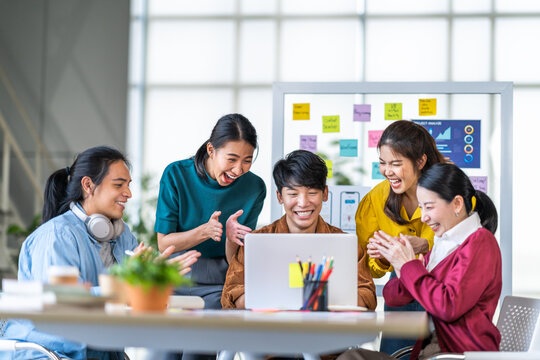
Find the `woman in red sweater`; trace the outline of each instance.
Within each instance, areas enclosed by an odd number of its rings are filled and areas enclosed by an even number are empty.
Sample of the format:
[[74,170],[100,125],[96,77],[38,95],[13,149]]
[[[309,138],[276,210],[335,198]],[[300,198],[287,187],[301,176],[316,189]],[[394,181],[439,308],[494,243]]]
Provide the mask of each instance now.
[[[422,213],[422,221],[431,227],[435,234],[433,249],[423,258],[415,259],[414,249],[407,240],[377,235],[369,242],[393,265],[398,277],[389,281],[383,291],[385,302],[391,306],[401,306],[416,300],[425,308],[429,316],[430,335],[427,339],[418,339],[410,359],[422,359],[437,353],[462,353],[466,351],[495,351],[499,350],[500,334],[492,321],[501,291],[502,280],[500,248],[494,236],[497,226],[497,212],[493,203],[487,195],[474,189],[467,175],[454,164],[434,164],[418,180],[417,196]],[[361,350],[351,350],[341,356],[350,359],[385,359],[384,354]]]

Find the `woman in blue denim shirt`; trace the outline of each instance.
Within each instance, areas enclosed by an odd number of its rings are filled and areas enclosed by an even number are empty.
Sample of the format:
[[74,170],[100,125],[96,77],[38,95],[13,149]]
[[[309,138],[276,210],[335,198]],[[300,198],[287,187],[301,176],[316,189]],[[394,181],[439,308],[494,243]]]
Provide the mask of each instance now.
[[[48,282],[48,271],[51,266],[73,266],[79,270],[79,281],[89,283],[93,286],[98,286],[98,275],[105,272],[110,265],[121,260],[127,250],[134,250],[137,246],[136,239],[122,220],[125,204],[132,195],[129,187],[131,180],[128,161],[122,153],[115,149],[103,146],[91,148],[78,155],[72,166],[58,170],[49,177],[45,187],[43,215],[43,224],[28,237],[23,244],[20,253],[18,279]],[[10,319],[5,329],[4,338],[37,343],[54,351],[60,356],[72,359],[123,359],[123,351],[114,352],[88,348],[83,344],[69,341],[60,337],[39,332],[29,320]],[[0,352],[0,359],[10,358],[17,359],[34,359],[44,355],[32,351],[18,351],[14,353]],[[187,253],[180,259],[185,271],[195,262],[199,253]]]

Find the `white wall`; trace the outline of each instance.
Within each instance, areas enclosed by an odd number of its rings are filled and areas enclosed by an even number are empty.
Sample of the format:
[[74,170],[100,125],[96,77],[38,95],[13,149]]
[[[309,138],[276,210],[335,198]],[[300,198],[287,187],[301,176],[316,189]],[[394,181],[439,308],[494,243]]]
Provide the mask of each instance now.
[[[4,69],[33,126],[51,154],[55,169],[71,165],[75,154],[89,147],[104,144],[113,145],[124,151],[126,145],[126,118],[130,9],[129,0],[103,0],[46,0],[42,1],[24,0],[0,0],[0,66]],[[37,147],[5,87],[0,81],[0,110],[8,122],[26,156],[33,166]],[[20,202],[33,204],[32,196],[28,202],[29,184],[15,163],[11,183],[10,196],[20,198]],[[44,185],[46,177],[53,171],[45,166],[37,181]],[[37,210],[32,207],[22,212],[28,220]]]
[[[535,45],[540,34],[540,8],[536,1],[517,0],[475,1],[451,0],[338,0],[330,2],[322,0],[272,0],[260,1],[238,0],[194,2],[177,2],[154,0],[149,2],[148,41],[145,85],[145,134],[141,146],[144,150],[143,169],[158,178],[168,162],[190,156],[206,137],[220,115],[233,111],[243,113],[254,122],[260,136],[261,152],[252,170],[264,178],[269,189],[271,182],[271,81],[515,81],[514,140],[514,169],[499,169],[514,172],[513,267],[514,292],[520,294],[540,294],[540,282],[535,280],[540,270],[540,243],[535,227],[540,197],[533,184],[538,172],[534,165],[536,139],[540,126],[535,108],[540,94],[540,50]],[[262,225],[271,221],[268,201],[259,220]],[[140,21],[140,12],[134,11],[133,23]],[[140,84],[140,79],[132,80],[132,90]],[[498,209],[503,217],[508,209]]]

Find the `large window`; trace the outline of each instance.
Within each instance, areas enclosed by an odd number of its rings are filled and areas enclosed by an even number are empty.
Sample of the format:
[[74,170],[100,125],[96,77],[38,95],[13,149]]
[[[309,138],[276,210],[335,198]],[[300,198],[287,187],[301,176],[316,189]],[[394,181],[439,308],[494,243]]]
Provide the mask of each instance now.
[[[203,0],[197,1],[137,0],[132,2],[132,40],[129,145],[136,181],[143,174],[151,175],[154,185],[144,197],[156,197],[159,178],[167,163],[191,156],[208,137],[211,129],[221,115],[232,112],[241,112],[253,122],[259,133],[260,151],[251,170],[263,178],[270,190],[272,165],[270,160],[272,108],[271,88],[274,81],[513,81],[515,85],[514,114],[514,169],[500,169],[514,172],[514,292],[521,294],[540,294],[540,283],[534,279],[540,271],[540,264],[536,259],[540,251],[540,240],[534,225],[540,196],[533,186],[539,171],[534,165],[535,145],[540,129],[540,122],[534,108],[540,96],[540,52],[535,44],[540,36],[540,3],[534,0],[333,0]],[[260,226],[271,222],[268,200],[259,220]],[[503,217],[506,209],[499,209]]]

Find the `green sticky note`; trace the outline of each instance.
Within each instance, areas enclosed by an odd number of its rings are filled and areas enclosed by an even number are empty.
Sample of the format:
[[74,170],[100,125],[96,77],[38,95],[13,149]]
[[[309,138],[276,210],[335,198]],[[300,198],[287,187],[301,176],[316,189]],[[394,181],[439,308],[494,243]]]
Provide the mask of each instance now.
[[402,103],[385,103],[385,120],[401,120],[402,118]]
[[333,162],[329,160],[324,160],[326,164],[327,168],[327,178],[332,178],[333,176]]
[[297,263],[290,263],[289,266],[289,286],[290,288],[294,288],[303,287],[303,277],[300,271],[300,268],[299,263],[295,262]]
[[340,131],[340,120],[339,115],[333,115],[329,116],[324,116],[322,117],[323,121],[323,133],[327,133],[338,132]]

